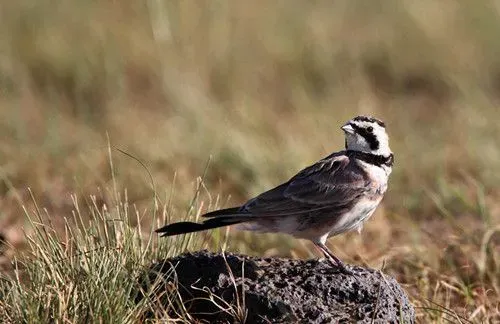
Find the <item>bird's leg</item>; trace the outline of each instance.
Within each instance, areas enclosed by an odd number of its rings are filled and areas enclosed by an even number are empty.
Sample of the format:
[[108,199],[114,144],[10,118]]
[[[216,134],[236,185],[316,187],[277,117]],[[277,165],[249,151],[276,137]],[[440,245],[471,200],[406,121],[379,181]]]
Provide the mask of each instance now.
[[340,270],[342,272],[348,274],[352,274],[352,271],[347,268],[343,262],[332,253],[324,243],[320,242],[315,242],[314,244],[319,248],[327,259],[331,262],[335,262],[335,263]]

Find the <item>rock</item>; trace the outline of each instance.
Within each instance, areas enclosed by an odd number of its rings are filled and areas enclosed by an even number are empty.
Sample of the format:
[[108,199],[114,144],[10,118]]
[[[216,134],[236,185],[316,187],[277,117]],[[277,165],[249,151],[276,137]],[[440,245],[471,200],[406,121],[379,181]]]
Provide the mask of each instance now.
[[[232,323],[236,322],[257,323],[400,323],[414,323],[414,310],[401,286],[393,279],[375,270],[358,267],[349,267],[355,275],[349,275],[341,273],[327,261],[311,260],[293,260],[277,258],[258,258],[228,253],[224,255],[201,251],[182,255],[153,265],[147,277],[147,282],[151,283],[161,278],[163,283],[153,289],[144,286],[144,291],[154,291],[154,296],[164,295],[176,286],[184,307],[194,320],[205,321],[212,323]],[[162,303],[162,308],[171,307],[170,317],[183,312],[180,307],[173,307],[172,297],[178,294],[170,294],[170,302],[165,298],[157,298],[156,301]]]

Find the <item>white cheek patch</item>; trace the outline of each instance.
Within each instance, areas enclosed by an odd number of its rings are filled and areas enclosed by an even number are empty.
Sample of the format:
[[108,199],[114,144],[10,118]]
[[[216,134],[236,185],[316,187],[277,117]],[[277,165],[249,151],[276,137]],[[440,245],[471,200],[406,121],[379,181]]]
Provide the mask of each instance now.
[[347,138],[347,143],[348,149],[353,150],[363,151],[367,151],[369,150],[369,146],[367,142],[363,137],[358,134],[349,134]]

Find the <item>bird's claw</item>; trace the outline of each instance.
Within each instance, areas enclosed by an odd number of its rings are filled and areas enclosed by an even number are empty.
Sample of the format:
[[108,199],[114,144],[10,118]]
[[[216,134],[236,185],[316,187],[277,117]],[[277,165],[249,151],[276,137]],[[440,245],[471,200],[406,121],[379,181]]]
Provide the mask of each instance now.
[[331,270],[335,270],[335,272],[351,276],[357,276],[357,274],[351,269],[342,262],[340,262],[340,263],[335,260],[329,259],[320,259],[320,263],[323,260],[329,263],[330,267]]

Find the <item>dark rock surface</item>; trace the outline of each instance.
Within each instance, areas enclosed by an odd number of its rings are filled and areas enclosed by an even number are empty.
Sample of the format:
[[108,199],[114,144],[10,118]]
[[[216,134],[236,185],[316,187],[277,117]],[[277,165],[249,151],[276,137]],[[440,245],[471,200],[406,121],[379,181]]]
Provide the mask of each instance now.
[[[379,271],[357,267],[349,267],[356,275],[348,275],[341,273],[326,261],[310,260],[294,260],[274,258],[258,258],[226,253],[225,256],[204,251],[191,254],[185,254],[156,264],[151,267],[148,277],[149,283],[160,278],[165,282],[156,288],[156,296],[170,290],[177,285],[180,297],[188,313],[198,321],[213,323],[232,323],[237,322],[260,323],[414,323],[414,310],[402,288],[393,278],[381,275]],[[237,311],[237,305],[245,305],[239,309],[246,309],[246,314],[231,311],[229,305]],[[181,311],[173,306],[171,314]],[[177,294],[170,294],[170,303],[172,306],[172,296]],[[221,312],[221,306],[228,310]],[[165,298],[160,302],[165,303]]]

